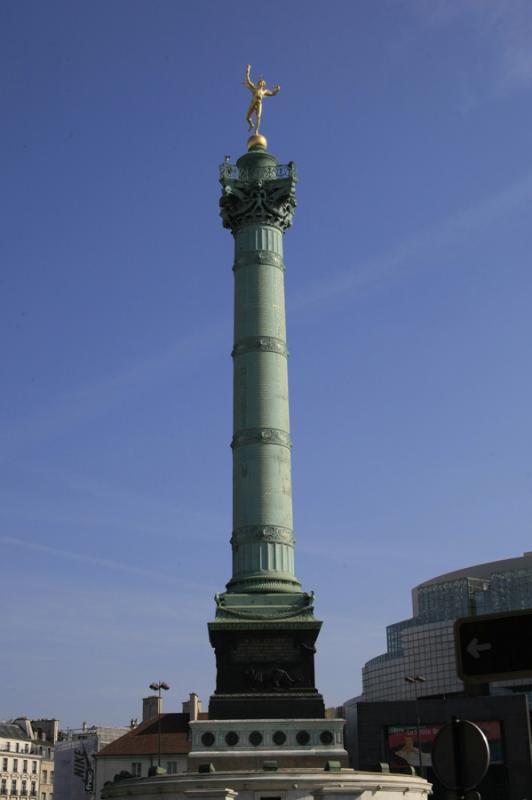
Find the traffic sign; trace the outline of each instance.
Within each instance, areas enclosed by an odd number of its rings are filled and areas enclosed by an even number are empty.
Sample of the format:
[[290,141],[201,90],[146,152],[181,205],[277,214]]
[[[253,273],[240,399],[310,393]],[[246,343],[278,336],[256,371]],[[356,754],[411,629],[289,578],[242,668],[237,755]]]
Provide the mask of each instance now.
[[431,755],[434,772],[442,785],[461,794],[475,788],[486,774],[490,761],[490,754],[488,742],[485,735],[479,727],[472,722],[453,718],[452,722],[444,726],[438,733],[434,741]]
[[485,615],[458,619],[454,624],[457,674],[465,682],[485,682],[532,676],[532,608],[527,610]]

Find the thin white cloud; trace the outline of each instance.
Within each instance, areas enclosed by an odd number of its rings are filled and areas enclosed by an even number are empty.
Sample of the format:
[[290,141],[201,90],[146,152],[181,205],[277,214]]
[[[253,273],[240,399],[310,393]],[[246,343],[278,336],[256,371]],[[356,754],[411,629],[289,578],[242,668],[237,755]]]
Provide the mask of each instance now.
[[158,536],[175,537],[177,530],[182,543],[188,539],[210,541],[208,534],[197,531],[199,521],[206,530],[220,528],[228,524],[225,516],[207,508],[201,509],[188,508],[176,503],[138,491],[131,491],[116,483],[105,482],[94,477],[52,470],[48,464],[42,468],[26,466],[25,473],[43,480],[54,487],[53,495],[34,496],[30,505],[27,501],[27,492],[5,490],[1,493],[0,517],[32,523],[59,525],[69,525],[76,529],[116,528],[122,531],[126,523],[128,531]]
[[356,265],[334,275],[329,274],[326,282],[321,281],[301,291],[296,301],[291,306],[291,310],[303,310],[310,306],[323,304],[347,293],[360,292],[379,286],[418,269],[419,258],[425,253],[430,253],[470,235],[475,235],[515,209],[532,200],[532,171],[523,178],[514,182],[501,191],[490,196],[473,206],[463,209],[431,227],[416,234],[398,245],[390,251]]
[[87,554],[70,551],[38,543],[33,541],[7,536],[0,536],[0,544],[6,547],[13,547],[36,552],[89,565],[150,579],[182,586],[188,586],[196,591],[199,583],[183,581],[181,577],[169,575],[162,572],[148,569],[124,562],[92,556]]
[[463,87],[467,107],[471,108],[491,97],[501,97],[520,90],[532,89],[532,3],[528,0],[429,0],[418,0],[415,6],[417,16],[432,27],[453,26],[467,27],[477,39],[471,44],[475,51],[474,69],[470,76],[463,75],[463,79],[468,85]]
[[115,373],[77,388],[70,392],[57,398],[40,412],[29,418],[11,422],[8,429],[3,432],[3,459],[29,444],[44,440],[53,435],[66,432],[87,418],[94,418],[114,407],[127,402],[127,390],[135,388],[137,392],[142,385],[148,386],[163,375],[175,375],[177,366],[192,357],[197,359],[212,346],[214,342],[229,329],[221,318],[204,325],[169,345],[166,349],[141,360],[134,361]]

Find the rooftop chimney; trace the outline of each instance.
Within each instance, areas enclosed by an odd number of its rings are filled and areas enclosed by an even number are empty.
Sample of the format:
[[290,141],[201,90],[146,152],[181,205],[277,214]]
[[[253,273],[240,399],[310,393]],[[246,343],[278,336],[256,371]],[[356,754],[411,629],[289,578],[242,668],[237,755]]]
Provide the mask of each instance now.
[[202,705],[201,701],[196,693],[190,693],[188,701],[184,701],[182,705],[183,713],[188,713],[189,717],[189,721],[193,721],[197,720],[202,710]]
[[162,698],[155,696],[152,696],[143,698],[143,708],[142,721],[145,722],[149,720],[157,718],[162,712]]

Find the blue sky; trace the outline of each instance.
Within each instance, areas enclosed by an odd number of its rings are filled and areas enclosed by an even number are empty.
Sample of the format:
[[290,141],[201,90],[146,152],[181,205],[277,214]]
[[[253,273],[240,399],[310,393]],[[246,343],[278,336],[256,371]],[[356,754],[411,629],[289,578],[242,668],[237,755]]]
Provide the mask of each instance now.
[[205,625],[214,613],[213,596],[230,577],[232,240],[219,221],[217,170],[226,153],[235,159],[245,150],[247,93],[242,84],[246,62],[283,90],[265,105],[263,129],[280,162],[296,161],[300,176],[296,220],[285,241],[297,574],[307,590],[315,589],[317,613],[324,621],[317,658],[317,683],[331,705],[359,693],[363,662],[385,650],[385,625],[410,615],[410,588],[427,578],[465,565],[518,555],[531,548],[532,493],[531,424],[532,5],[524,0],[372,0],[251,4],[167,0],[5,1],[0,6],[1,310],[0,510],[2,637],[0,716],[56,716],[65,725],[123,723],[140,714],[140,699],[153,679],[170,683],[169,709],[196,690],[206,702],[214,686],[214,660]]

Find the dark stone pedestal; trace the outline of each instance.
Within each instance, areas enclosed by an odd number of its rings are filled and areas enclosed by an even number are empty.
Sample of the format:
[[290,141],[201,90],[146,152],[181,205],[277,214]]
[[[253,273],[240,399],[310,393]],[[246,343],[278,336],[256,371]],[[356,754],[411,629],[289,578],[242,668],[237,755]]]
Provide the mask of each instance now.
[[209,703],[209,718],[218,720],[231,719],[318,719],[324,717],[324,702],[322,696],[315,690],[314,694],[307,693],[249,694],[240,694],[224,695],[216,693],[211,696]]
[[216,622],[209,625],[210,641],[216,652],[217,675],[216,690],[209,703],[209,718],[214,719],[242,719],[311,718],[316,719],[324,717],[324,700],[315,687],[314,666],[315,642],[322,623],[315,620],[296,623],[226,623]]

